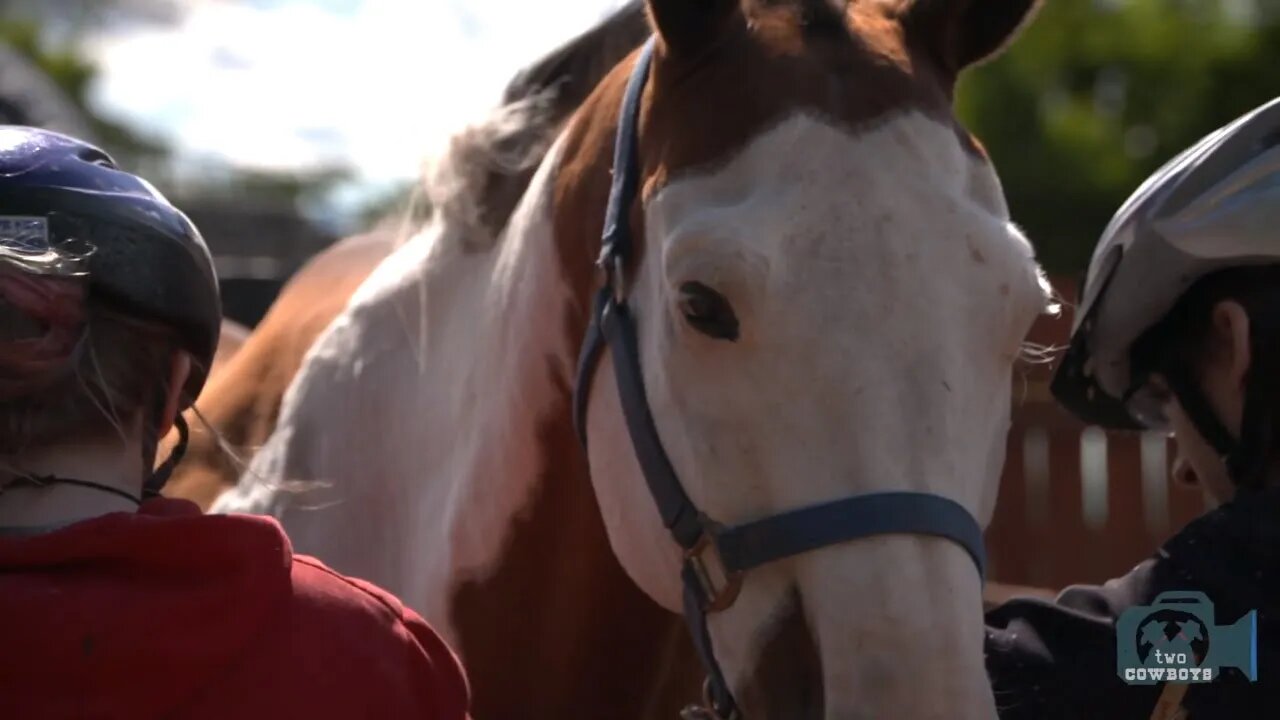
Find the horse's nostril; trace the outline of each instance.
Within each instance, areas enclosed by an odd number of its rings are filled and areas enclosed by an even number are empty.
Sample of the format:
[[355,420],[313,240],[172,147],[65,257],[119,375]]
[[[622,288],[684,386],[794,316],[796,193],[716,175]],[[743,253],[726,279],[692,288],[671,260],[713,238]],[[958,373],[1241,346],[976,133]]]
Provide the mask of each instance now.
[[1193,487],[1199,485],[1200,480],[1189,462],[1184,458],[1180,456],[1175,460],[1171,471],[1171,475],[1175,482],[1182,485]]

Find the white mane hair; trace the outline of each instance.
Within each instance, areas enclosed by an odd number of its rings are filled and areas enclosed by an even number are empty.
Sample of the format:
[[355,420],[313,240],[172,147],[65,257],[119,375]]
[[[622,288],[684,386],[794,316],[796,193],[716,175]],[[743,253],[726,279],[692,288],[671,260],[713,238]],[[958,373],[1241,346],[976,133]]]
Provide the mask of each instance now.
[[[538,167],[555,139],[559,126],[554,109],[558,88],[551,87],[498,105],[446,137],[436,149],[427,151],[408,201],[378,222],[379,227],[396,227],[396,251],[375,269],[355,293],[347,306],[386,285],[385,274],[401,275],[434,246],[471,252],[492,249],[499,236],[483,222],[487,184],[495,179],[518,183],[514,177]],[[293,502],[289,497],[332,486],[330,479],[305,479],[267,473],[264,468],[229,452],[241,472],[241,483],[216,500],[209,512],[247,511],[277,514],[280,508]],[[301,368],[282,400],[282,412],[293,404],[297,379],[334,327],[330,324],[303,357]],[[410,260],[403,257],[405,245],[418,245]],[[403,330],[412,338],[422,335],[406,325]],[[258,452],[271,445],[266,445],[252,449]],[[334,321],[345,320],[346,312]]]
[[[452,135],[437,155],[424,164],[418,192],[431,211],[423,222],[407,221],[402,243],[362,283],[344,309],[316,340],[283,397],[277,426],[235,486],[216,501],[210,512],[246,512],[278,517],[299,551],[388,589],[449,633],[446,592],[455,578],[482,574],[497,558],[501,533],[532,492],[540,450],[536,426],[558,397],[544,363],[526,363],[512,348],[521,347],[540,357],[560,357],[566,374],[573,358],[554,322],[569,290],[544,284],[558,272],[547,221],[555,139],[564,120],[553,109],[555,87],[508,102]],[[423,525],[421,517],[442,512],[444,521]],[[503,458],[490,452],[492,442],[508,448]],[[512,467],[528,468],[524,477],[510,471]]]
[[428,153],[422,163],[418,181],[414,184],[407,202],[379,222],[380,226],[394,227],[397,247],[407,242],[429,224],[447,226],[451,230],[445,236],[459,238],[468,247],[478,249],[490,247],[497,236],[483,221],[488,181],[496,176],[514,176],[535,167],[541,161],[554,137],[555,121],[553,104],[557,88],[550,88],[497,106],[479,119],[446,136],[442,147]]

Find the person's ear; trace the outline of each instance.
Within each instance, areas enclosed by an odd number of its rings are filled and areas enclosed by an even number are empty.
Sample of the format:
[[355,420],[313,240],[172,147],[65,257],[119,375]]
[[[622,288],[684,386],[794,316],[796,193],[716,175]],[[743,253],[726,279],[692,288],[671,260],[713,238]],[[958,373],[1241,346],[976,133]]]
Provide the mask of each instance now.
[[1225,300],[1215,304],[1212,315],[1213,334],[1216,346],[1215,351],[1220,356],[1219,366],[1227,372],[1230,384],[1244,392],[1245,381],[1251,362],[1250,321],[1246,310],[1237,301]]
[[183,391],[191,370],[191,356],[183,351],[176,351],[173,356],[171,364],[164,407],[158,431],[157,437],[162,438],[167,435],[172,428],[178,412]]

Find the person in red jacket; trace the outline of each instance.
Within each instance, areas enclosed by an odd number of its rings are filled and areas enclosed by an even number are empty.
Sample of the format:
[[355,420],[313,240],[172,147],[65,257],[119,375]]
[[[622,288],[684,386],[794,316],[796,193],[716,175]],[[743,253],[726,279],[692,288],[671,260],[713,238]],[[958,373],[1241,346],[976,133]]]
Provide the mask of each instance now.
[[[204,516],[194,504],[158,495],[186,443],[181,414],[199,393],[218,342],[222,306],[210,255],[195,226],[144,180],[120,170],[105,152],[69,137],[34,128],[0,127],[0,717],[30,720],[138,718],[406,718],[458,720],[468,717],[468,684],[456,655],[423,619],[385,592],[295,554],[275,520],[248,516]],[[166,462],[156,466],[156,443],[176,424],[182,440]]]

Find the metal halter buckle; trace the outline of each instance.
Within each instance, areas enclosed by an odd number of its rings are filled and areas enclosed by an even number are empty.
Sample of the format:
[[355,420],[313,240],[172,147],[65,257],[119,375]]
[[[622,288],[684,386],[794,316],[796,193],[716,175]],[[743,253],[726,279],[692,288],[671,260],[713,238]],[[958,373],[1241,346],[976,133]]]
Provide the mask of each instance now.
[[741,720],[741,715],[736,706],[728,716],[721,716],[716,709],[711,697],[710,686],[710,679],[706,678],[702,687],[702,705],[691,704],[682,709],[680,714],[681,720]]
[[627,289],[625,283],[625,270],[622,255],[614,255],[611,262],[607,268],[609,281],[614,290],[614,298],[615,304],[621,305],[625,302],[627,294]]
[[604,273],[605,287],[612,289],[612,297],[615,304],[621,305],[626,301],[627,289],[625,283],[625,272],[623,256],[606,248],[595,262],[596,268]]
[[[716,529],[720,526],[704,517],[703,522],[704,529],[695,545],[685,552],[685,562],[697,579],[704,600],[703,611],[709,613],[722,611],[733,605],[742,588],[743,576],[742,571],[731,571],[726,568],[715,540]],[[714,563],[709,563],[704,559],[709,549],[714,557]],[[718,581],[721,589],[716,590]]]

